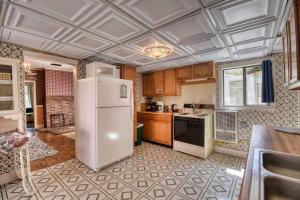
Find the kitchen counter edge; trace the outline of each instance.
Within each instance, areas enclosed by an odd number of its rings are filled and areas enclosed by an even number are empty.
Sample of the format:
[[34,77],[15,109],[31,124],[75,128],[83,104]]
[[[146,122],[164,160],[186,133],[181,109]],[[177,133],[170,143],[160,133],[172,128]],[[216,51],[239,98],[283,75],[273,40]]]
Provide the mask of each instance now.
[[267,149],[269,150],[298,155],[300,155],[300,150],[299,146],[300,142],[300,135],[295,134],[291,134],[278,131],[275,130],[271,127],[259,125],[254,125],[253,127],[251,139],[247,160],[246,167],[243,180],[239,197],[239,200],[249,200],[251,191],[252,171],[254,155],[254,150],[257,148]]

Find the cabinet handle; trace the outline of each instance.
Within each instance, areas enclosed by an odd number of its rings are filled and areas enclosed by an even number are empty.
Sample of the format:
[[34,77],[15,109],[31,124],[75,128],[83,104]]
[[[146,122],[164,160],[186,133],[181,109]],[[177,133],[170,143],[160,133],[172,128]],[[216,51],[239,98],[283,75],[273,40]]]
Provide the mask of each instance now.
[[163,90],[161,89],[156,89],[156,94],[162,94],[163,92]]

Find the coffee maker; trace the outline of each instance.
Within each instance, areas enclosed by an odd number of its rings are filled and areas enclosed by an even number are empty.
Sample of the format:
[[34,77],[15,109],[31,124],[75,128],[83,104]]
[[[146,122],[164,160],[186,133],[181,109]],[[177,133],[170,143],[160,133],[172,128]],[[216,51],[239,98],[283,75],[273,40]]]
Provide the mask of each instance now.
[[152,98],[151,97],[147,97],[146,100],[146,111],[152,111]]

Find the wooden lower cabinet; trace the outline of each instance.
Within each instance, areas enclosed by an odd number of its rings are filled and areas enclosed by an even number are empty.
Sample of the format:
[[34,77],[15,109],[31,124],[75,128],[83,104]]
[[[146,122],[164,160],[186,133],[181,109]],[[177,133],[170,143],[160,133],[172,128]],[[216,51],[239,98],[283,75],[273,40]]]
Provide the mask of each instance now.
[[138,122],[144,124],[143,129],[143,140],[151,141],[154,142],[170,146],[172,146],[172,115],[161,115],[158,113],[145,113],[139,112],[138,115]]
[[153,124],[152,120],[146,119],[138,119],[138,122],[143,124],[144,125],[143,128],[143,138],[144,140],[148,140],[151,141],[153,137]]
[[171,128],[172,123],[171,122],[159,121],[153,121],[153,125],[152,123],[153,129],[153,138],[155,142],[167,145],[172,145],[172,126]]

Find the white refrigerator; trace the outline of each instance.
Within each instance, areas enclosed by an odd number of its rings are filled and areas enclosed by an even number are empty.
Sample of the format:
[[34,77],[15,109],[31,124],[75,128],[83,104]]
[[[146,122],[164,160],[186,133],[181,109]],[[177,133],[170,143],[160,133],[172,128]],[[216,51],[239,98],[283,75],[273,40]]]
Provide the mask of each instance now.
[[119,79],[111,77],[101,77],[99,76],[78,80],[78,118],[77,123],[78,125],[76,137],[76,155],[77,159],[95,171],[97,171],[104,167],[130,156],[133,154],[133,85],[132,81]]

